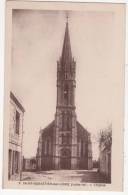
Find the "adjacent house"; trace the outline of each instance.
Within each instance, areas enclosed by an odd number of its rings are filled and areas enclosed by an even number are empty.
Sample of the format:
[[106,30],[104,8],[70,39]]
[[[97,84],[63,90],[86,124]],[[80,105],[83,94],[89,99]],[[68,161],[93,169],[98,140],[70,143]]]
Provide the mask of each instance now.
[[9,132],[9,142],[8,159],[8,177],[9,179],[13,179],[13,177],[19,177],[20,175],[22,159],[22,148],[23,130],[23,122],[24,114],[25,110],[20,102],[12,92],[10,92],[10,115]]

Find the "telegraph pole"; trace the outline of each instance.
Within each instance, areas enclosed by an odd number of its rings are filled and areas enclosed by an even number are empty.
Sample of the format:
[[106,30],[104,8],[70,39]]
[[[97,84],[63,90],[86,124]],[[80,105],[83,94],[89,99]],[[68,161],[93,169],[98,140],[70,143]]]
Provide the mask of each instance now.
[[21,149],[20,162],[20,181],[22,181],[22,175],[23,161],[22,153],[23,151],[22,152],[23,148],[23,132],[24,134],[23,129],[23,123],[24,119],[24,115],[23,113],[22,122],[22,126],[21,139]]

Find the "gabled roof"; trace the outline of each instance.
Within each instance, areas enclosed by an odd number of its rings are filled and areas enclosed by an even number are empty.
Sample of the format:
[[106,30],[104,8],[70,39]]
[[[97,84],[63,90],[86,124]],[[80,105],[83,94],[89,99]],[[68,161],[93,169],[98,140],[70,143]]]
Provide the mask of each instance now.
[[10,93],[10,97],[19,108],[22,112],[25,112],[25,109],[24,108],[19,101],[11,91]]
[[81,135],[86,134],[88,136],[91,134],[86,130],[88,129],[85,129],[77,120],[77,131],[79,132],[78,135]]
[[44,135],[47,134],[47,135],[52,133],[53,132],[55,120],[53,120],[50,124],[43,129],[41,129],[41,133]]
[[[52,134],[54,130],[55,120],[53,121],[47,126],[43,129],[41,129],[41,134],[45,136],[46,135],[52,135]],[[85,129],[77,120],[77,126],[78,136],[81,136],[79,137],[83,136],[87,136],[87,137],[91,134],[86,130],[88,129]]]

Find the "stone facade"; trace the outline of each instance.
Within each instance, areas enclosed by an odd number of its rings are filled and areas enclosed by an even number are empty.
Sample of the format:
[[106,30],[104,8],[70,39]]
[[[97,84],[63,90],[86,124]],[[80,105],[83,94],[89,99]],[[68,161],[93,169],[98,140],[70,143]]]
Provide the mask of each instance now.
[[77,120],[75,109],[76,109],[75,104],[75,94],[76,82],[75,78],[76,72],[76,63],[72,56],[69,33],[68,24],[67,21],[66,26],[62,54],[57,64],[57,104],[56,109],[55,120],[44,129],[40,130],[40,134],[38,143],[37,156],[37,167],[39,170],[56,169],[92,169],[92,148],[91,143],[90,134]]
[[18,175],[20,175],[21,165],[21,157],[22,145],[23,127],[23,121],[24,113],[25,111],[23,107],[16,97],[15,97],[13,93],[11,91],[10,96],[10,116],[9,133],[9,142],[8,159],[8,177],[10,180],[13,176]]

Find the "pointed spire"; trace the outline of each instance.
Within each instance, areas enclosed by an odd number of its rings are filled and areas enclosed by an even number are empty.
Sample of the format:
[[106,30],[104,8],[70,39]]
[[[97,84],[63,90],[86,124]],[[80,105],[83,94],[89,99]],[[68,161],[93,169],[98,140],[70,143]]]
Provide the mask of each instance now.
[[70,41],[69,31],[68,24],[68,16],[66,17],[67,19],[65,31],[65,34],[64,39],[63,46],[61,59],[62,61],[62,65],[65,66],[66,70],[67,68],[66,67],[70,66],[72,59],[72,55]]

